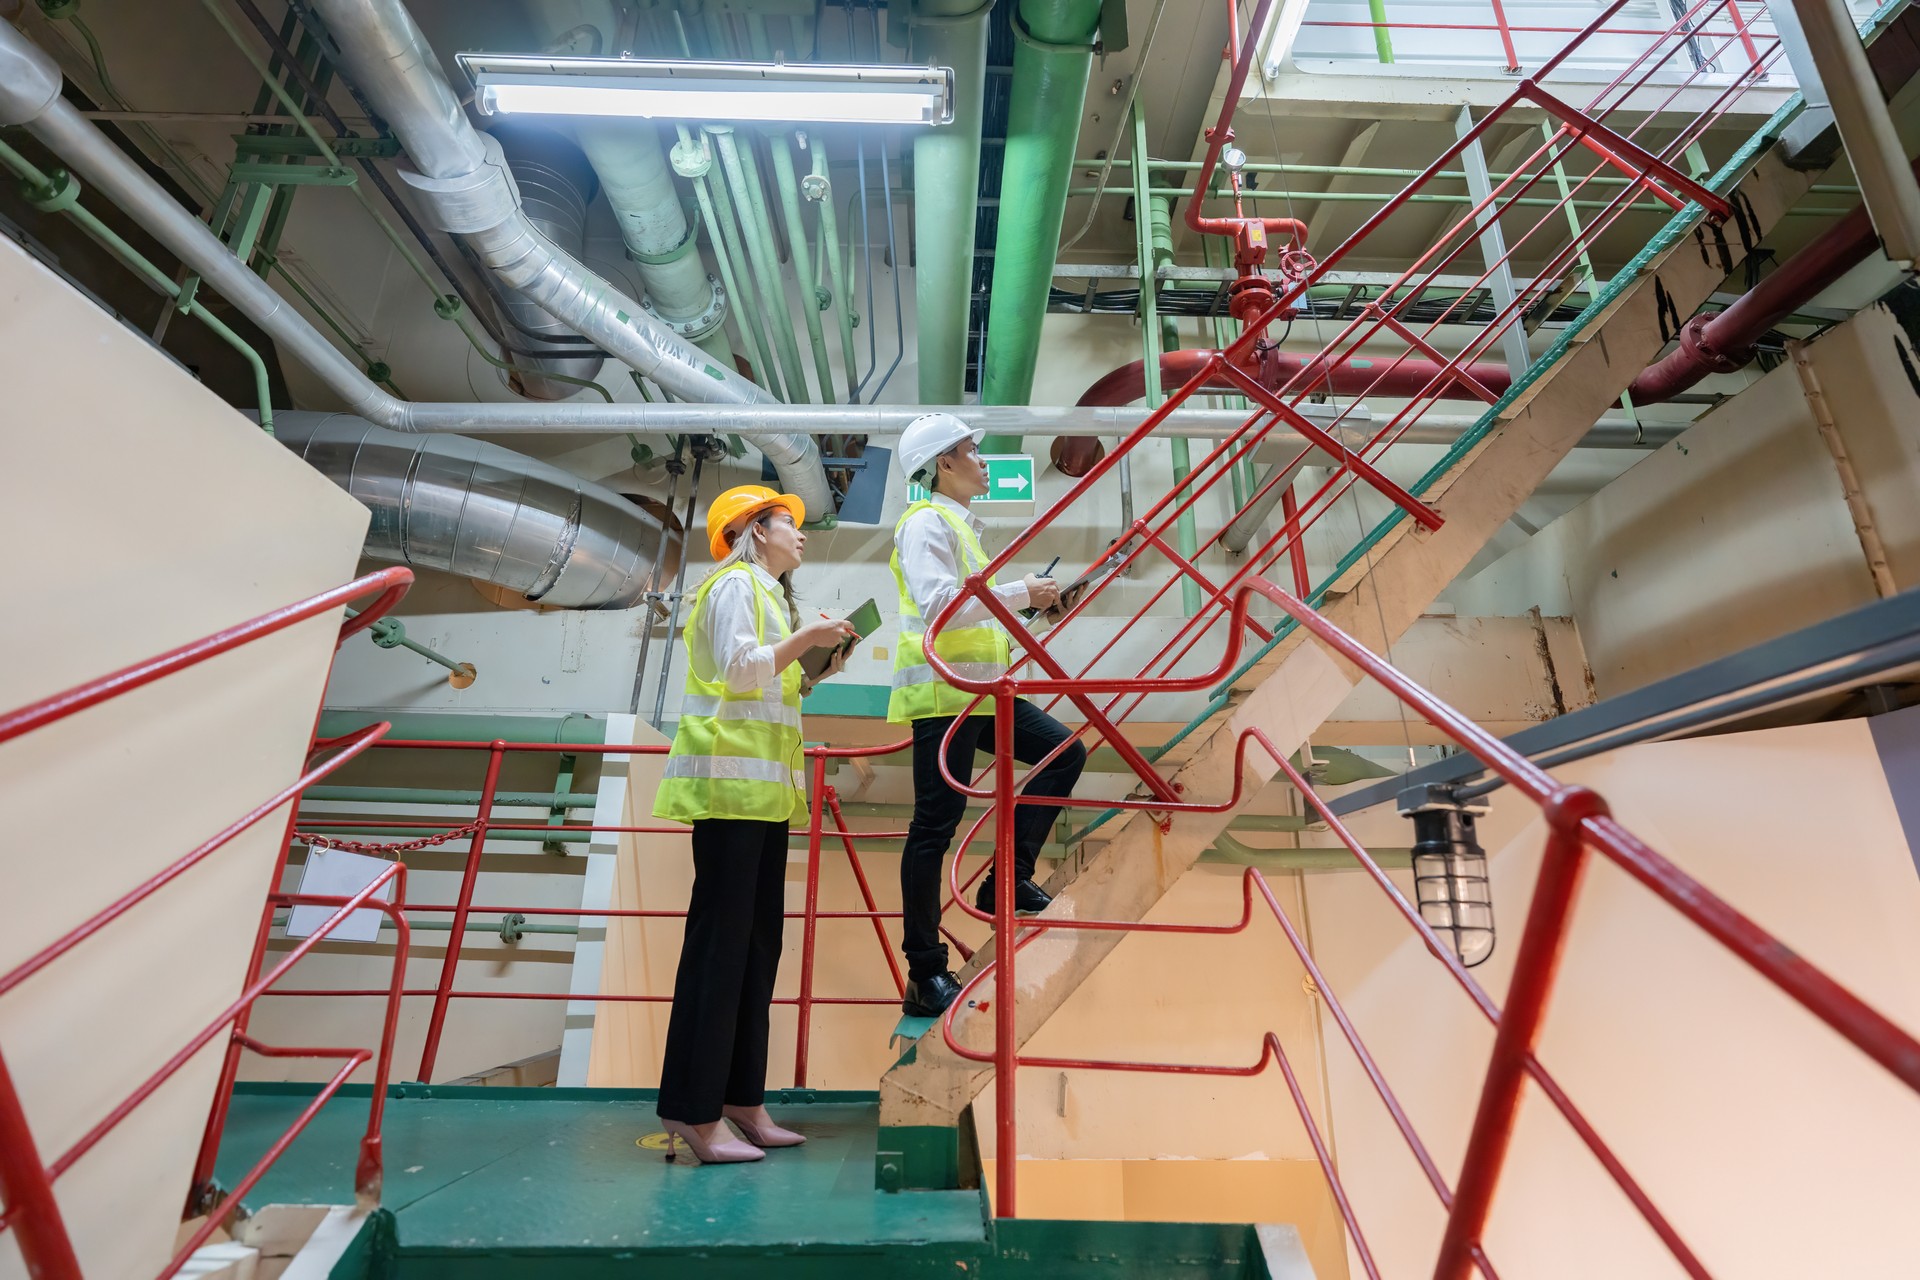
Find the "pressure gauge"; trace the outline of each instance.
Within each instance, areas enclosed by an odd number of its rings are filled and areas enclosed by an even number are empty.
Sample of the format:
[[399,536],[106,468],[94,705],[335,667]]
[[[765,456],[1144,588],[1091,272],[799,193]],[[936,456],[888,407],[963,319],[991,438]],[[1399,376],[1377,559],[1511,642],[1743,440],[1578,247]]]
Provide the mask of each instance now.
[[1247,161],[1246,153],[1238,147],[1228,146],[1223,151],[1221,155],[1221,162],[1228,171],[1237,173],[1243,168]]

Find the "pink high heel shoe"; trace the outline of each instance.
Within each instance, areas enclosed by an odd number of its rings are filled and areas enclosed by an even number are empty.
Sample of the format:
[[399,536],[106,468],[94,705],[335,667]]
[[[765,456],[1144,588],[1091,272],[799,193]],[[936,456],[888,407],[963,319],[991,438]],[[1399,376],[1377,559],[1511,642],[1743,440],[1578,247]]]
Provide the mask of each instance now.
[[735,1139],[724,1122],[719,1123],[712,1141],[701,1138],[695,1126],[663,1119],[662,1124],[669,1138],[666,1161],[675,1162],[679,1144],[684,1143],[695,1164],[712,1164],[750,1162],[764,1159],[764,1152],[758,1147]]
[[737,1127],[749,1142],[760,1148],[776,1148],[799,1146],[807,1141],[805,1136],[780,1126],[769,1119],[763,1124],[753,1114],[758,1111],[764,1114],[763,1108],[723,1107],[723,1117]]

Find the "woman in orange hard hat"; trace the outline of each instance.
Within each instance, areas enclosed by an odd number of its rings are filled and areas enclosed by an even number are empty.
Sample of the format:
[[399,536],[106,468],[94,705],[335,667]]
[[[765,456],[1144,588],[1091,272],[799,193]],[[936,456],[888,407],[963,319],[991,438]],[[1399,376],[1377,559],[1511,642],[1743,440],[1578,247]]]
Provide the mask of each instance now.
[[[807,819],[800,705],[805,682],[798,659],[810,649],[833,647],[856,634],[846,620],[800,624],[791,581],[806,546],[804,503],[795,496],[751,484],[729,489],[711,502],[706,521],[710,547],[718,564],[698,587],[684,634],[688,660],[685,697],[653,812],[657,817],[691,824],[695,875],[666,1041],[657,1111],[669,1136],[669,1161],[683,1142],[701,1164],[759,1160],[764,1148],[798,1145],[805,1138],[774,1123],[764,1108],[769,1012],[782,941],[789,822]],[[844,655],[836,655],[826,674],[840,670]],[[748,1140],[735,1139],[729,1120]]]

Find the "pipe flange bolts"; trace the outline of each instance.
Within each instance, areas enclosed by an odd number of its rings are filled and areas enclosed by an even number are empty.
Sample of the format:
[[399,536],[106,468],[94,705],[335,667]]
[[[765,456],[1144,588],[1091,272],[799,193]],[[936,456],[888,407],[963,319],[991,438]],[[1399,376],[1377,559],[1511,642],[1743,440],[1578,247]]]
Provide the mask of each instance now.
[[406,640],[404,624],[396,619],[382,619],[373,623],[369,629],[370,637],[377,646],[390,649],[401,646]]
[[814,293],[817,309],[824,312],[831,308],[833,297],[832,292],[824,286],[817,286]]
[[800,190],[805,199],[818,203],[829,198],[831,191],[830,183],[826,176],[819,174],[807,174],[800,179]]
[[675,143],[670,152],[670,161],[675,173],[682,177],[693,178],[703,177],[710,172],[712,164],[711,153],[701,140],[689,139]]
[[503,943],[516,943],[524,937],[524,928],[528,919],[523,913],[511,912],[503,916],[500,922],[499,935]]
[[1751,349],[1745,353],[1731,353],[1724,351],[1712,342],[1707,333],[1709,323],[1718,316],[1697,315],[1689,319],[1679,335],[1680,346],[1689,352],[1711,372],[1723,374],[1737,372],[1751,360]]
[[656,321],[689,340],[697,340],[707,335],[720,325],[726,313],[727,301],[725,289],[710,272],[706,277],[709,288],[709,300],[701,312],[691,317],[676,319],[661,315],[651,296],[642,296],[641,307]]

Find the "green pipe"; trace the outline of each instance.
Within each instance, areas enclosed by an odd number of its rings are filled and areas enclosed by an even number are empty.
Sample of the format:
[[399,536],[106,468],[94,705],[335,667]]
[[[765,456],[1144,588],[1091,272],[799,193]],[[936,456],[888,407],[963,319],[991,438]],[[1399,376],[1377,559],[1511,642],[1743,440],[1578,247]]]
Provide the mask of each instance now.
[[316,299],[307,290],[277,259],[270,259],[269,266],[278,273],[281,279],[333,333],[345,349],[361,362],[370,379],[385,387],[401,399],[410,399],[394,381],[388,368],[368,355],[330,312]]
[[[1016,41],[987,334],[980,401],[989,405],[1024,405],[1030,402],[1040,340],[1063,221],[1072,161],[1091,67],[1092,46],[1102,10],[1101,0],[1021,0],[1013,22]],[[989,436],[981,445],[982,452],[1010,452],[1020,448],[1020,436]]]
[[[1135,226],[1142,283],[1140,291],[1140,316],[1144,357],[1145,401],[1150,410],[1160,405],[1164,396],[1160,376],[1160,359],[1168,337],[1158,314],[1156,281],[1159,269],[1173,261],[1170,202],[1162,197],[1146,197],[1150,171],[1144,163],[1135,167]],[[1176,518],[1176,549],[1190,564],[1197,556],[1198,540],[1195,518],[1190,508]],[[1184,436],[1168,441],[1176,490],[1191,473],[1190,447]],[[1196,616],[1201,608],[1201,586],[1190,574],[1180,574],[1182,606],[1187,617]],[[1145,160],[1148,154],[1145,116],[1137,101],[1131,111],[1133,154]],[[1170,346],[1177,347],[1177,329],[1168,318],[1173,340]]]
[[508,742],[532,744],[596,745],[606,741],[607,720],[578,713],[562,716],[525,716],[451,713],[330,710],[320,716],[318,735],[323,738],[338,738],[382,719],[392,724],[388,737],[399,740]]
[[823,137],[810,133],[808,140],[811,156],[811,173],[818,181],[819,224],[824,245],[831,291],[834,295],[850,400],[853,388],[858,385],[856,355],[853,339],[854,314],[852,280],[840,242],[827,157]]
[[96,241],[173,302],[180,313],[193,316],[247,361],[253,373],[260,426],[269,436],[274,432],[268,368],[259,353],[222,321],[192,300],[181,302],[181,287],[103,222],[78,203],[79,182],[70,175],[48,176],[5,142],[0,142],[0,161],[21,180],[24,197],[37,208],[48,213],[64,213]]
[[1395,60],[1393,52],[1390,29],[1388,29],[1384,0],[1369,0],[1370,21],[1374,24],[1373,29],[1378,59],[1381,64],[1392,64]]
[[801,216],[799,187],[786,131],[779,129],[767,131],[780,200],[789,235],[791,256],[800,287],[800,305],[810,344],[822,403],[835,403],[832,374],[813,284],[814,263]]
[[[303,111],[303,104],[293,98],[271,69],[254,51],[244,35],[223,10],[218,0],[201,0],[202,6],[216,22],[260,78],[267,89],[289,114],[289,123],[296,125],[314,145],[330,167],[344,169],[345,165]],[[355,181],[348,188],[407,264],[437,298],[442,296],[437,282],[408,239],[400,234],[378,210],[359,183]]]
[[[739,283],[747,268],[735,228],[734,214],[723,183],[711,183],[712,152],[703,134],[697,134],[686,125],[677,125],[680,142],[671,155],[675,170],[693,182],[696,198],[709,231],[709,240],[731,301],[729,309],[747,342],[751,344],[759,361],[758,379],[778,396],[782,394],[774,361],[756,309],[750,304]],[[740,261],[740,275],[736,275],[734,261]]]
[[[403,621],[395,618],[382,618],[372,623],[368,630],[368,634],[373,643],[382,648],[403,647],[447,669],[457,675],[474,675],[473,664],[457,662],[407,637]],[[346,610],[347,618],[359,617],[359,610]]]
[[[334,786],[318,785],[306,788],[302,795],[307,800],[391,804],[449,805],[478,805],[483,793],[475,790],[369,786]],[[595,807],[598,797],[595,793],[497,791],[493,801],[498,806],[578,809]]]
[[800,359],[762,190],[759,172],[750,147],[744,150],[736,145],[734,131],[727,125],[705,125],[705,131],[715,138],[736,211],[742,214],[742,226],[762,302],[781,361],[789,403],[809,403],[806,380]]
[[913,145],[913,190],[916,221],[915,304],[917,322],[918,398],[921,404],[961,404],[971,303],[989,11],[994,0],[912,0],[907,14],[909,62],[954,68],[954,119],[949,125],[916,130]]

